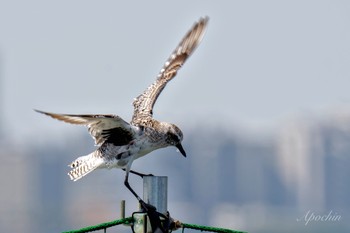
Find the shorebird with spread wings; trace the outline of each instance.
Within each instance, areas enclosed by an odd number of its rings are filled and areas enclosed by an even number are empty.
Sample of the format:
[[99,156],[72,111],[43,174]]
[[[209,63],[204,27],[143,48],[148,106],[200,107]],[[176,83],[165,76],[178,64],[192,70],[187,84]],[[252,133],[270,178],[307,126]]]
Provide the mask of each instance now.
[[124,184],[136,197],[142,203],[141,199],[130,186],[128,180],[129,172],[134,173],[142,176],[143,174],[132,171],[131,166],[134,160],[139,158],[157,149],[172,146],[177,147],[181,154],[186,157],[186,153],[182,146],[183,134],[177,126],[171,123],[163,122],[153,119],[153,107],[158,97],[169,81],[173,79],[186,60],[193,52],[200,42],[204,34],[208,21],[208,16],[197,21],[179,44],[164,65],[159,74],[155,82],[151,85],[140,95],[133,101],[134,111],[133,116],[130,123],[115,115],[85,115],[57,114],[36,110],[37,112],[42,113],[56,119],[69,123],[87,126],[89,132],[94,139],[98,149],[88,155],[82,156],[73,161],[70,165],[72,169],[68,174],[72,180],[76,181],[98,168],[120,168],[126,170],[125,180]]

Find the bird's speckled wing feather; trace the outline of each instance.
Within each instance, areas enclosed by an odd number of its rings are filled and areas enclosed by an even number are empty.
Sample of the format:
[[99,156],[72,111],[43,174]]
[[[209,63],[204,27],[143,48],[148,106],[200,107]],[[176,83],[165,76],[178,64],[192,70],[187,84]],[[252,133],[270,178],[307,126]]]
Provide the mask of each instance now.
[[109,142],[117,146],[125,145],[129,143],[134,138],[135,130],[131,125],[118,116],[114,115],[92,115],[84,114],[86,115],[61,114],[51,113],[35,110],[40,113],[47,115],[55,119],[63,121],[67,123],[83,125],[88,127],[89,132],[94,139],[96,145],[101,145],[105,142]]
[[145,125],[148,120],[152,117],[153,112],[153,107],[159,95],[169,81],[174,78],[178,70],[179,70],[186,60],[193,52],[200,42],[204,34],[205,29],[208,21],[208,17],[205,17],[196,22],[189,32],[185,36],[171,55],[164,65],[159,74],[155,82],[150,86],[140,95],[135,99],[133,103],[134,107],[134,112],[131,123],[135,125]]

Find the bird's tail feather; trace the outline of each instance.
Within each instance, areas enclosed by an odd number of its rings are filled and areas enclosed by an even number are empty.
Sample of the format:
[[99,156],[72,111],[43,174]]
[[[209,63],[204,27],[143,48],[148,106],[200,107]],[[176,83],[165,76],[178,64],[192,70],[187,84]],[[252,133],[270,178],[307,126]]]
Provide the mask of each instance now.
[[76,181],[83,177],[102,165],[104,163],[103,159],[99,150],[96,150],[90,154],[83,156],[80,157],[75,160],[68,166],[72,168],[72,170],[67,174],[69,175],[71,180]]

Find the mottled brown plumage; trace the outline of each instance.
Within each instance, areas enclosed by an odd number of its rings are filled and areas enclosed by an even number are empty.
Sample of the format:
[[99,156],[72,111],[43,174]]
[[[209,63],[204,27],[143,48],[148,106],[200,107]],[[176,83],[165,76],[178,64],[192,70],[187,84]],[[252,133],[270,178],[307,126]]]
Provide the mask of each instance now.
[[185,36],[179,44],[165,63],[158,76],[155,82],[151,85],[140,95],[134,100],[133,104],[134,108],[134,112],[131,123],[135,125],[147,125],[151,124],[153,113],[153,108],[156,101],[158,97],[169,81],[173,79],[176,75],[178,70],[180,69],[187,59],[194,51],[199,44],[201,40],[204,35],[205,29],[209,19],[210,18],[206,17],[200,19]]

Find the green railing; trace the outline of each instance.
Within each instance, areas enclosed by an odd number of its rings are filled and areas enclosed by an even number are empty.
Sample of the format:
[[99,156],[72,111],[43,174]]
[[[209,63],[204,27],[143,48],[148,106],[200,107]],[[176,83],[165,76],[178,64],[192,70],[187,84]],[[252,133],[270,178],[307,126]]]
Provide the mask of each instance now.
[[[114,221],[102,223],[97,225],[85,227],[77,230],[73,230],[64,232],[62,233],[83,233],[95,231],[100,230],[104,230],[105,233],[108,227],[109,228],[117,225],[126,224],[131,224],[133,223],[133,219],[132,217],[128,217],[128,218],[119,219]],[[192,229],[202,231],[212,232],[223,233],[247,233],[245,232],[230,229],[220,228],[208,226],[196,225],[197,224],[180,223],[180,230],[182,227],[183,233],[185,229]]]

